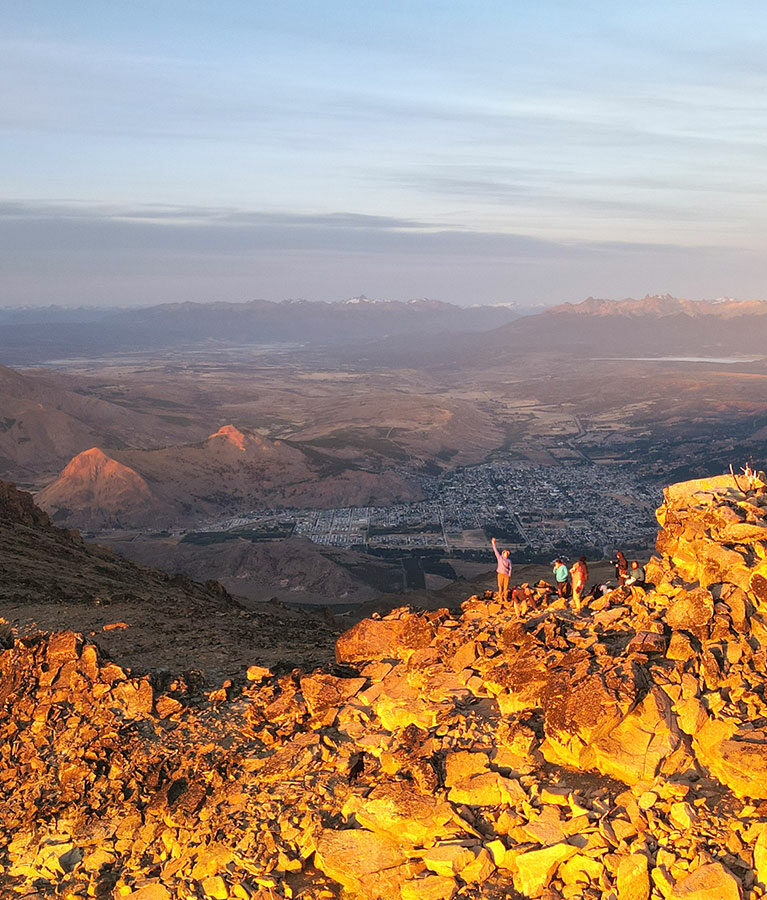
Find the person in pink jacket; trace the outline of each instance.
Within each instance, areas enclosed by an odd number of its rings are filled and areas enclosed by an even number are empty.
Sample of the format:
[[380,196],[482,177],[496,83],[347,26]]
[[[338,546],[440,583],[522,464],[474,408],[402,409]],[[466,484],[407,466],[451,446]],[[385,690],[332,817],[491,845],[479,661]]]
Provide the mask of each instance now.
[[498,592],[501,600],[508,600],[510,578],[512,571],[512,563],[509,550],[504,550],[501,552],[497,549],[495,536],[490,540],[497,560],[497,571]]
[[576,611],[580,611],[582,600],[583,592],[588,580],[588,569],[585,555],[581,557],[573,565],[570,569],[570,574],[572,581],[572,591],[573,605]]

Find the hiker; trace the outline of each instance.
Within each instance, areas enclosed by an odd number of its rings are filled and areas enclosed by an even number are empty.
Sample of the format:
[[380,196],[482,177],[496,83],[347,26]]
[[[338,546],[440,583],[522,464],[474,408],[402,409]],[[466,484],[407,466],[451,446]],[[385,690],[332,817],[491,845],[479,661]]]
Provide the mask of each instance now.
[[532,608],[534,596],[528,582],[513,588],[511,594],[511,598],[514,605],[514,609],[515,615],[525,614]]
[[625,584],[628,586],[635,585],[644,588],[646,577],[644,569],[637,560],[632,560],[630,569]]
[[553,573],[555,578],[558,597],[566,597],[567,593],[569,573],[567,567],[561,559],[557,558],[553,564]]
[[508,600],[509,582],[512,570],[512,562],[510,557],[510,553],[507,549],[499,552],[496,545],[496,539],[494,536],[491,540],[492,547],[497,560],[497,574],[498,592],[501,600],[505,601]]
[[576,611],[580,611],[583,591],[588,580],[588,570],[586,557],[582,555],[570,569],[570,574],[572,581],[572,590],[573,604]]
[[622,587],[625,583],[628,576],[628,562],[623,552],[619,550],[616,553],[616,558],[611,562],[615,568],[616,577],[618,582],[618,587]]
[[594,585],[587,595],[590,601],[596,600],[602,597],[611,590],[613,589],[609,582],[606,582]]

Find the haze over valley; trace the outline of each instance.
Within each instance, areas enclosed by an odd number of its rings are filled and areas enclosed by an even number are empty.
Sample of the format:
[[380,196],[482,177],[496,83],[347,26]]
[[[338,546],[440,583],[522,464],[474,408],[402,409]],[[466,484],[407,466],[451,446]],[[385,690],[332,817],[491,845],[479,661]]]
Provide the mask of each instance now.
[[[653,509],[667,480],[698,476],[762,458],[767,434],[766,361],[758,352],[767,336],[767,302],[679,300],[666,295],[635,301],[583,301],[524,315],[510,308],[461,309],[437,302],[385,302],[187,305],[125,311],[131,333],[116,345],[100,346],[98,328],[115,320],[108,311],[5,311],[6,319],[24,320],[25,338],[35,345],[24,367],[0,369],[0,475],[34,491],[55,522],[108,540],[127,556],[204,578],[217,578],[254,600],[274,596],[290,602],[320,602],[323,594],[311,569],[332,567],[342,579],[344,603],[408,589],[436,589],[490,565],[489,536],[505,539],[519,560],[546,562],[554,554],[607,556],[619,545],[646,551],[654,538]],[[59,319],[88,316],[96,331],[69,335]],[[23,362],[24,345],[12,328],[0,337]],[[310,307],[312,315],[304,330],[301,313]]]

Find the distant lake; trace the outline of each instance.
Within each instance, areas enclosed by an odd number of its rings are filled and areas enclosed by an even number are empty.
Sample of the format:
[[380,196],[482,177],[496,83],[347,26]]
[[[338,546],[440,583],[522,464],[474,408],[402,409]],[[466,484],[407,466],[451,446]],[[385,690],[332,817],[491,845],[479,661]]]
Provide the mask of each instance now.
[[761,356],[741,357],[703,357],[681,356],[661,356],[659,357],[605,357],[591,358],[595,361],[600,360],[625,361],[668,361],[702,363],[735,364],[742,363],[751,363],[765,358]]

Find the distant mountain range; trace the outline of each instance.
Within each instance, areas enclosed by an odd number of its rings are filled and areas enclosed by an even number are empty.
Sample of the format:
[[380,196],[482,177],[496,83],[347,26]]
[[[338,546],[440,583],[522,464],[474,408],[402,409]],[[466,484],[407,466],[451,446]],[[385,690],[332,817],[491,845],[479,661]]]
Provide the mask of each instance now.
[[767,300],[750,300],[742,301],[729,298],[721,298],[714,300],[691,300],[673,297],[670,293],[661,295],[650,295],[638,300],[630,298],[619,300],[612,300],[590,297],[577,304],[565,303],[549,308],[544,312],[548,315],[617,316],[635,318],[654,317],[663,317],[685,315],[693,318],[710,317],[725,319],[743,316],[767,316]]
[[[596,352],[605,344],[628,341],[641,347],[643,352],[665,353],[672,344],[679,353],[701,345],[706,351],[760,350],[767,323],[767,301],[722,299],[694,301],[665,294],[636,299],[610,300],[591,297],[578,304],[565,303],[530,314],[512,304],[463,307],[431,299],[416,299],[405,302],[357,297],[337,303],[300,300],[163,304],[151,307],[113,310],[48,308],[0,309],[0,358],[7,364],[26,365],[72,357],[96,357],[164,349],[239,347],[292,344],[312,348],[357,348],[373,361],[391,350],[394,361],[414,348],[429,352],[471,353],[482,347],[544,348],[574,345],[585,352]],[[741,327],[746,320],[755,322],[757,333]],[[663,334],[653,324],[661,317],[664,321]],[[630,333],[621,329],[631,322]]]
[[485,331],[513,321],[521,312],[511,305],[461,307],[435,300],[417,299],[406,302],[357,297],[342,303],[315,302],[307,300],[194,303],[175,303],[142,308],[109,310],[91,309],[64,310],[56,307],[0,310],[0,359],[11,365],[29,364],[73,356],[98,356],[163,348],[223,344],[242,346],[275,343],[334,345],[370,341],[403,335]]
[[579,304],[564,304],[498,329],[493,336],[499,346],[508,341],[517,347],[528,347],[536,344],[542,348],[551,347],[603,356],[654,356],[671,355],[712,356],[738,354],[763,353],[767,344],[767,301],[690,301],[665,294],[636,300],[607,301],[590,298]]
[[481,334],[467,332],[446,334],[434,340],[408,336],[380,342],[375,348],[364,347],[353,357],[359,367],[404,365],[416,358],[423,368],[475,368],[486,360],[494,364],[514,364],[526,354],[550,354],[554,357],[627,357],[764,355],[767,344],[767,301],[757,300],[738,301],[729,299],[693,301],[664,294],[635,299],[611,300],[589,298],[577,304],[565,303],[499,326]]

